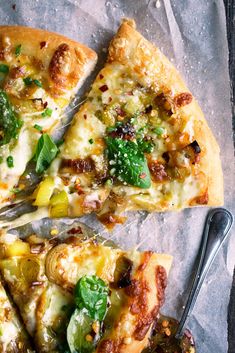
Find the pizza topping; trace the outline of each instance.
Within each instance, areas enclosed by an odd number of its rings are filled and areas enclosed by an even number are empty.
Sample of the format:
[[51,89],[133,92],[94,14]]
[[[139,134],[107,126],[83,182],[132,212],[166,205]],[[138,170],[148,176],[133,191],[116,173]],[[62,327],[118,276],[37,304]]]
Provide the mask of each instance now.
[[176,106],[177,107],[179,108],[189,104],[192,102],[193,98],[191,93],[187,92],[183,93],[181,93],[175,96],[174,98],[174,102]]
[[67,339],[71,353],[72,352],[84,353],[82,352],[92,353],[101,337],[102,333],[101,329],[101,325],[107,312],[108,296],[109,289],[103,280],[96,276],[83,276],[78,282],[75,288],[75,302],[77,307],[70,320],[67,330]]
[[201,151],[201,149],[197,141],[195,139],[193,142],[188,145],[191,146],[196,154],[199,154]]
[[40,115],[44,118],[45,117],[51,117],[53,112],[53,110],[49,108],[44,109],[46,110]]
[[22,126],[22,121],[18,118],[16,114],[13,110],[12,106],[7,95],[4,91],[0,90],[0,118],[1,116],[0,123],[0,146],[7,144],[13,139],[17,139],[18,137],[19,131]]
[[6,74],[9,72],[9,66],[4,64],[0,64],[0,72]]
[[116,266],[114,274],[114,281],[112,285],[115,288],[124,288],[129,286],[130,284],[131,286],[131,272],[133,267],[133,263],[131,260],[124,256],[122,256],[117,259]]
[[[148,168],[146,159],[143,153],[135,142],[116,138],[107,137],[105,140],[107,145],[107,153],[109,161],[110,168],[110,174],[116,177],[119,181],[143,188],[145,189],[150,187],[151,183],[149,170]],[[139,177],[144,174],[143,173],[147,176],[144,178]]]
[[162,108],[162,109],[166,111],[167,115],[172,115],[173,113],[171,107],[171,105],[168,100],[165,94],[163,93],[161,93],[157,95],[155,99],[155,102],[157,106]]
[[75,290],[75,300],[76,304],[79,309],[83,309],[92,319],[100,321],[104,319],[106,313],[108,300],[108,293],[109,291],[107,286],[104,281],[96,276],[85,276],[80,279],[76,285]]
[[108,86],[106,85],[101,85],[103,86],[99,87],[99,90],[102,92],[106,92],[108,90]]
[[93,171],[95,169],[95,165],[94,162],[91,157],[89,157],[85,159],[66,160],[64,159],[62,162],[62,168],[65,167],[72,168],[74,172],[79,173],[84,173]]
[[131,139],[135,138],[135,129],[133,125],[128,121],[125,123],[115,123],[117,124],[113,127],[107,129],[108,135],[109,136],[113,138],[119,138],[127,140],[133,140]]
[[9,75],[10,78],[15,79],[21,77],[23,77],[25,74],[25,66],[17,66],[12,68],[11,69]]
[[7,162],[7,164],[9,168],[13,168],[14,166],[14,160],[12,156],[10,156],[12,155],[8,156],[6,160]]
[[149,163],[148,166],[152,176],[153,176],[153,180],[157,182],[163,182],[170,179],[165,169],[165,166],[157,161],[153,161]]
[[23,79],[23,80],[26,86],[30,86],[30,85],[34,84],[39,87],[42,87],[42,83],[38,80],[37,79],[33,79],[29,76]]
[[56,156],[58,152],[58,149],[56,145],[52,139],[48,134],[44,133],[40,138],[38,141],[35,154],[34,159],[36,162],[36,172],[40,174],[42,173],[48,168],[52,161]]
[[17,57],[21,54],[22,46],[21,44],[20,44],[16,46],[15,51],[15,56]]

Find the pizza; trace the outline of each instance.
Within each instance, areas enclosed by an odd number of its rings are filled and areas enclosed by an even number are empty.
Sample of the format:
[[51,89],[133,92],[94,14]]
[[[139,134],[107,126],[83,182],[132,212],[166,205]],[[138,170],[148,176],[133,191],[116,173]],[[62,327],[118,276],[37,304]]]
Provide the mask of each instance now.
[[9,299],[5,290],[0,282],[0,351],[3,353],[10,353],[14,352],[19,353],[32,353],[36,352],[32,348],[29,339],[29,337],[22,323],[18,317],[17,313],[10,300]]
[[174,67],[162,53],[135,30],[133,21],[127,20],[122,23],[109,47],[107,63],[97,76],[87,97],[86,101],[75,116],[66,134],[60,153],[47,172],[46,176],[33,195],[35,206],[47,208],[49,217],[69,216],[74,217],[95,212],[102,223],[109,227],[122,220],[121,212],[132,210],[161,211],[176,210],[196,206],[215,206],[223,204],[223,179],[218,145],[196,101]]
[[[0,203],[1,207],[12,201],[17,193],[25,188],[24,180],[19,180],[25,171],[27,163],[34,157],[36,163],[35,167],[36,171],[40,176],[56,155],[58,148],[51,136],[58,127],[58,123],[62,121],[64,111],[85,79],[94,67],[97,57],[95,52],[81,44],[60,35],[37,29],[14,26],[0,26]],[[45,150],[50,150],[50,155],[45,156]]]
[[[1,245],[0,272],[12,298],[20,313],[24,324],[33,342],[37,352],[44,353],[70,352],[75,353],[129,353],[140,353],[148,345],[152,329],[158,317],[158,312],[164,301],[167,279],[172,260],[170,255],[154,253],[150,251],[141,252],[135,251],[125,251],[94,235],[90,236],[83,224],[79,223],[67,231],[57,235],[52,230],[53,236],[46,238],[33,234],[23,239],[8,234],[1,237]],[[5,318],[0,317],[0,326]],[[13,352],[22,352],[18,350]]]

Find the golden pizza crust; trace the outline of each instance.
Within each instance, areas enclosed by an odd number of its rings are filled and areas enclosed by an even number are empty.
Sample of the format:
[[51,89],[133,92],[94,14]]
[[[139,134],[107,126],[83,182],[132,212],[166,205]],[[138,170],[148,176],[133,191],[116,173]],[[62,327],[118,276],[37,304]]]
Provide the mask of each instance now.
[[148,346],[150,336],[152,331],[152,327],[156,320],[158,312],[164,301],[164,291],[168,275],[172,261],[172,256],[165,254],[158,254],[150,252],[144,252],[141,256],[140,262],[132,276],[132,281],[131,288],[126,290],[126,292],[128,299],[121,309],[117,318],[114,323],[111,331],[99,344],[95,352],[98,353],[107,353],[116,351],[120,353],[139,353]]
[[[111,43],[109,49],[109,54],[108,61],[113,63],[118,62],[130,68],[136,75],[137,80],[145,86],[158,89],[167,93],[171,92],[173,98],[181,94],[189,91],[177,70],[161,52],[138,32],[134,28],[134,21],[125,19]],[[212,133],[196,100],[192,97],[192,101],[188,104],[178,107],[178,113],[183,117],[184,115],[193,117],[194,125],[194,135],[202,150],[203,154],[200,161],[200,165],[199,169],[206,175],[207,181],[207,187],[208,199],[207,206],[217,206],[222,205],[224,201],[223,190],[223,177],[220,156],[220,149]],[[198,205],[201,203],[192,200],[191,205]]]
[[35,58],[35,62],[38,62],[39,68],[47,79],[48,78],[51,84],[51,92],[55,91],[58,95],[58,88],[65,87],[67,88],[76,87],[79,81],[79,87],[83,81],[95,66],[98,57],[94,51],[82,44],[74,41],[56,33],[28,27],[16,26],[0,26],[0,55],[2,54],[1,60],[2,59],[7,61],[9,52],[20,44],[22,54],[32,56]]

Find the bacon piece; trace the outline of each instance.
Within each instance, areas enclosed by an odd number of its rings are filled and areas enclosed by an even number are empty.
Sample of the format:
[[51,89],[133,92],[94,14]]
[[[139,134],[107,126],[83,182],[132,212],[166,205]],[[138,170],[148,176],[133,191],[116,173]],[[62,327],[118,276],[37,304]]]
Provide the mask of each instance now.
[[91,171],[95,170],[95,165],[93,160],[89,157],[88,157],[84,159],[78,159],[70,160],[72,159],[64,160],[62,162],[62,168],[65,167],[72,168],[74,172],[79,173],[91,172]]
[[99,88],[100,91],[103,92],[107,91],[108,90],[108,86],[106,84],[104,85],[103,85],[100,87]]
[[10,70],[9,77],[13,79],[19,78],[24,76],[25,74],[25,67],[23,66],[18,66],[14,67]]
[[184,92],[179,94],[174,97],[174,102],[177,108],[178,107],[182,107],[191,103],[193,98],[192,94],[188,92]]
[[167,99],[166,95],[163,93],[161,93],[155,97],[155,103],[161,108],[166,111],[166,112],[169,116],[173,114],[172,109],[171,111],[171,106],[168,100]]
[[165,169],[165,166],[162,164],[158,163],[158,161],[153,161],[148,164],[148,166],[150,171],[153,177],[154,181],[159,182],[163,182],[169,179],[169,177]]
[[122,124],[115,129],[115,130],[108,134],[113,138],[119,138],[127,140],[130,140],[134,138],[135,136],[135,129],[133,125],[129,122]]

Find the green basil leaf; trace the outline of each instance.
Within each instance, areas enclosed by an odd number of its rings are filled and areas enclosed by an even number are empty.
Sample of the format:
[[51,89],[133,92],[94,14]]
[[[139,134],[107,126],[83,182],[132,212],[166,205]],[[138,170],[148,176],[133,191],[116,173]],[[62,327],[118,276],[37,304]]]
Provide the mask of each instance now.
[[36,86],[41,87],[42,87],[42,84],[39,80],[35,79],[34,78],[33,82]]
[[85,309],[88,315],[93,319],[101,321],[104,319],[107,310],[107,306],[108,294],[109,290],[107,286],[103,280],[96,276],[83,276],[76,285],[75,290],[75,302],[79,309]]
[[17,139],[19,132],[20,129],[23,124],[23,123],[18,117],[16,113],[14,112],[11,104],[6,93],[2,90],[0,90],[0,146],[7,144],[12,140],[10,139]]
[[94,321],[82,310],[76,309],[71,317],[69,324],[67,328],[67,340],[71,353],[90,353],[94,352],[96,344],[100,337],[99,334],[96,335],[91,341],[87,340],[87,336],[92,332],[92,325]]
[[44,172],[49,166],[58,153],[58,149],[56,145],[52,139],[49,135],[45,133],[39,139],[37,144],[36,151],[34,158],[36,162],[36,172],[40,174]]
[[137,139],[137,141],[138,147],[140,151],[145,153],[149,153],[153,152],[154,147],[154,143],[150,140],[151,141],[147,141],[143,139]]
[[4,64],[0,64],[0,72],[3,73],[7,74],[9,71],[9,66]]
[[26,86],[30,86],[33,82],[33,79],[32,78],[28,76],[29,77],[24,78],[23,80]]
[[145,189],[149,188],[151,185],[151,180],[146,158],[145,157],[143,152],[139,149],[138,144],[132,141],[116,138],[106,137],[107,153],[110,165],[112,166],[112,169],[110,170],[111,174],[115,175],[120,181]]

